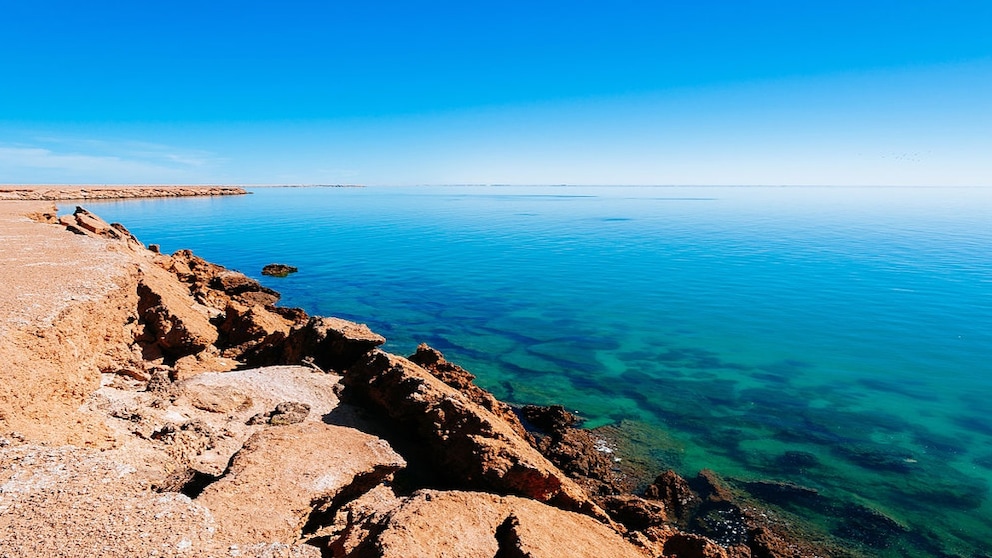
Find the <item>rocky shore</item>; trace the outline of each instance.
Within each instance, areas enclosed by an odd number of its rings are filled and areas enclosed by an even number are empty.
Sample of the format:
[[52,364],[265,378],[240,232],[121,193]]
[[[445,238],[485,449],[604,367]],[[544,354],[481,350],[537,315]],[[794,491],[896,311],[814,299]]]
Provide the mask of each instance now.
[[[59,220],[51,205],[22,202],[0,203],[0,256],[4,261],[0,325],[0,556],[66,556],[559,557],[564,556],[717,558],[842,556],[842,551],[798,533],[788,520],[760,510],[715,474],[706,470],[690,480],[665,470],[643,489],[594,433],[577,427],[577,418],[561,407],[511,408],[474,384],[473,375],[425,344],[406,357],[382,351],[385,339],[364,325],[278,306],[279,294],[244,275],[206,261],[185,250],[168,256],[148,249],[120,224],[109,224],[82,208]],[[800,490],[789,485],[768,485],[768,491]]]
[[0,200],[20,200],[24,201],[39,200],[53,201],[78,200],[125,199],[140,198],[212,196],[235,195],[243,195],[249,193],[241,187],[219,186],[158,186],[144,185],[122,186],[46,186],[42,185],[14,186],[0,186]]

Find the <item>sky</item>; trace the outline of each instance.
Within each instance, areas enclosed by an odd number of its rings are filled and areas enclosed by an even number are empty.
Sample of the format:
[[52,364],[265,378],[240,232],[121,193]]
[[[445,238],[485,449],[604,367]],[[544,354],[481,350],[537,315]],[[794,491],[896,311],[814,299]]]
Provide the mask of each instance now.
[[0,184],[703,184],[992,186],[992,2],[987,0],[897,1],[542,1],[225,1],[0,0]]

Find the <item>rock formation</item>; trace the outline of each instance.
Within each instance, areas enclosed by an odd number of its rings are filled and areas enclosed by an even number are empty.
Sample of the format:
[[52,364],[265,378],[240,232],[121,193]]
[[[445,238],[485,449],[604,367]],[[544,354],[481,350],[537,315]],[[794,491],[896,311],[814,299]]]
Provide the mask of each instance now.
[[[52,211],[31,210],[49,237],[100,254],[107,252],[115,277],[88,300],[66,303],[52,322],[3,330],[0,357],[6,372],[0,384],[0,555],[413,557],[418,556],[550,557],[554,556],[726,558],[827,555],[820,549],[782,534],[776,524],[738,502],[739,494],[709,471],[689,481],[668,470],[638,496],[599,438],[577,426],[577,418],[562,407],[530,407],[517,411],[474,384],[473,375],[424,344],[408,359],[380,350],[385,340],[365,325],[276,306],[279,295],[255,280],[182,251],[169,256],[144,248],[123,226],[108,224],[82,208],[57,222]],[[756,485],[753,490],[785,490],[791,487]]]

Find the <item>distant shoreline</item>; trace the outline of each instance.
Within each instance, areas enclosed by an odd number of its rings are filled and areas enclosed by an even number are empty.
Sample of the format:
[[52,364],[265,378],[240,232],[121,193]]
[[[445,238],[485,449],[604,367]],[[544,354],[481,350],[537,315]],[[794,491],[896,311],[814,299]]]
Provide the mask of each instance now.
[[175,197],[221,196],[230,195],[245,195],[250,193],[242,187],[226,186],[170,186],[130,185],[124,186],[90,185],[73,186],[67,185],[0,185],[0,200],[21,201],[56,201],[121,199]]

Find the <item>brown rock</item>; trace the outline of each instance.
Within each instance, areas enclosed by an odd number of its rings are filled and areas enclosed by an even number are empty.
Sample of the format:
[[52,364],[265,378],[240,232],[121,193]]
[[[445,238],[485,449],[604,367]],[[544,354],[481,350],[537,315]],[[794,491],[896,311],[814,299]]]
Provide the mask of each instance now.
[[333,317],[312,317],[305,325],[293,329],[284,343],[271,348],[246,354],[246,360],[253,365],[262,365],[272,363],[299,364],[309,357],[318,366],[324,369],[343,371],[372,350],[385,342],[385,338],[373,332],[364,324],[360,324]]
[[580,511],[604,518],[605,514],[588,497],[584,491],[536,450],[503,420],[407,359],[376,350],[346,372],[343,381],[350,391],[390,419],[402,438],[425,451],[425,457],[436,471],[443,471],[445,480],[454,487],[487,490],[526,496],[570,510]]
[[618,469],[612,451],[603,440],[590,431],[574,427],[580,419],[560,405],[546,407],[526,406],[522,409],[522,413],[527,421],[542,431],[535,435],[535,445],[545,456],[593,495],[606,495],[630,492],[633,488],[634,481]]
[[687,523],[702,502],[698,495],[692,490],[687,481],[672,470],[667,470],[656,478],[653,484],[646,489],[645,496],[648,498],[662,501],[672,519],[677,521],[683,525]]
[[522,437],[528,439],[526,431],[513,409],[473,383],[475,376],[463,368],[447,361],[441,353],[426,344],[420,344],[414,354],[410,356],[409,360],[419,365],[446,384],[460,391],[475,403],[485,408],[502,419]]
[[190,401],[193,407],[213,413],[228,413],[246,409],[251,407],[252,403],[251,397],[242,391],[232,386],[222,385],[220,386],[204,386],[197,390],[191,390]]
[[353,497],[381,482],[405,465],[404,460],[391,449],[386,442],[357,430],[315,422],[306,422],[279,428],[269,428],[255,434],[234,457],[224,477],[206,488],[195,501],[211,510],[217,526],[216,538],[220,540],[290,544],[299,539],[307,520],[316,509],[331,504],[336,496],[347,490]]
[[217,329],[210,323],[208,313],[199,307],[186,290],[172,278],[153,266],[148,266],[142,275],[137,288],[139,297],[138,306],[138,314],[145,327],[145,336],[141,339],[146,345],[154,345],[165,355],[173,360],[202,351],[217,340]]
[[374,534],[355,550],[352,556],[385,558],[443,556],[466,558],[519,557],[542,558],[546,557],[645,558],[644,554],[612,529],[587,516],[561,510],[531,500],[509,496],[502,497],[486,493],[424,490],[415,493],[383,520]]
[[296,267],[283,264],[270,264],[263,267],[261,271],[262,274],[277,277],[285,277],[290,274],[299,271]]

